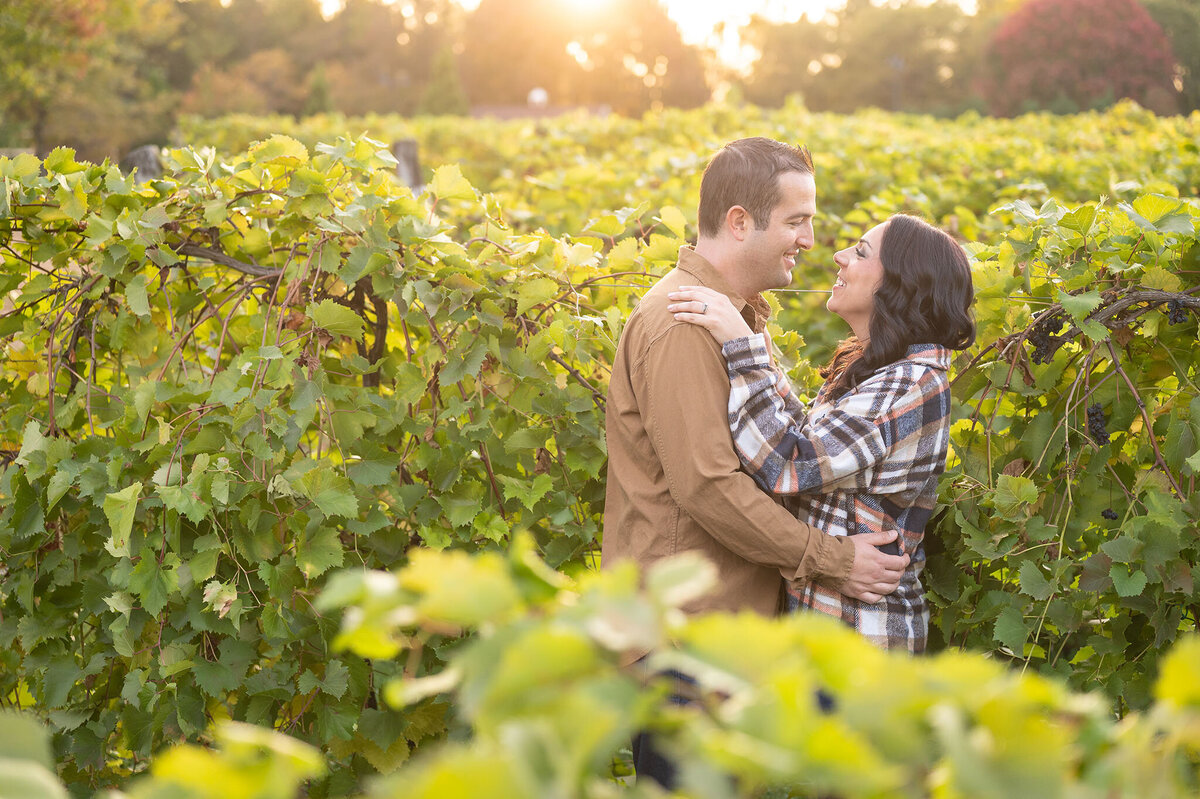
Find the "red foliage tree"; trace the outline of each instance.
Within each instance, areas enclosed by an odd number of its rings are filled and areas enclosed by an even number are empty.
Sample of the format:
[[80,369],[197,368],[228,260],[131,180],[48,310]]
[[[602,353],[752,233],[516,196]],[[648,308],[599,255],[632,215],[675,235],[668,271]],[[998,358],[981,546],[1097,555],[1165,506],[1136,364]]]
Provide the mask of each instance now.
[[1173,83],[1174,57],[1164,31],[1136,0],[1029,0],[999,25],[988,45],[986,75],[980,88],[993,114],[1010,115],[1031,109],[1082,110],[1108,104],[1122,98],[1129,98],[1159,112],[1175,112]]

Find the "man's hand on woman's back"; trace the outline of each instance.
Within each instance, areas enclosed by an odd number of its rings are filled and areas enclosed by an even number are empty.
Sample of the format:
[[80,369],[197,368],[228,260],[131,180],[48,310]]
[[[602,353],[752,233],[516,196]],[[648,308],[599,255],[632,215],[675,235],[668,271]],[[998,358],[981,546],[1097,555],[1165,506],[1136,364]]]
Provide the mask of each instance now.
[[897,588],[910,559],[907,554],[897,556],[885,553],[876,548],[895,541],[898,533],[893,530],[849,536],[855,548],[855,556],[851,571],[840,589],[844,595],[872,604],[877,602]]

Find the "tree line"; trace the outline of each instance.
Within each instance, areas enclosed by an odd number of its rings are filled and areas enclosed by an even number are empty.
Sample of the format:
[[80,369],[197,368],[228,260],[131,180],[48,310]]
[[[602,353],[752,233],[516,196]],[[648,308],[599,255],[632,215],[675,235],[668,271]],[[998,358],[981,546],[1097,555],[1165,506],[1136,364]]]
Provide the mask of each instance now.
[[0,147],[25,147],[41,153],[64,143],[89,158],[117,157],[138,144],[168,142],[179,115],[221,116],[229,113],[311,115],[512,113],[541,88],[547,104],[635,115],[660,108],[701,106],[717,92],[765,106],[780,106],[794,97],[814,111],[851,111],[865,106],[949,116],[972,110],[1006,116],[1036,109],[1070,112],[1102,107],[1127,96],[1160,113],[1187,112],[1200,106],[1200,7],[1192,0],[982,0],[972,15],[950,0],[851,0],[819,20],[778,23],[755,17],[740,33],[760,54],[745,74],[721,63],[711,50],[687,43],[657,0],[617,0],[586,6],[555,0],[483,0],[470,12],[453,0],[345,0],[331,11],[319,0],[7,0],[0,9]]

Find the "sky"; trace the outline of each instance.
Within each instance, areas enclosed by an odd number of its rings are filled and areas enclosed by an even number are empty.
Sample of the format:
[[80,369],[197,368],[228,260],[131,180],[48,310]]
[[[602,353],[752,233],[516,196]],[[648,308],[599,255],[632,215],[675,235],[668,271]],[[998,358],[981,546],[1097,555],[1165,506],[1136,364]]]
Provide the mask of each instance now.
[[[714,49],[721,60],[735,68],[746,68],[758,53],[740,41],[737,28],[748,22],[751,16],[756,14],[774,22],[793,22],[806,15],[811,19],[819,19],[827,10],[844,6],[844,0],[660,0],[679,28],[683,39],[688,44],[709,46]],[[609,0],[561,0],[565,5],[583,7],[602,7]],[[464,9],[471,10],[478,6],[480,0],[456,0]],[[321,0],[330,9],[340,4],[340,0]],[[970,11],[974,4],[973,0],[956,0]]]
[[[752,15],[756,14],[776,22],[792,22],[807,14],[813,19],[819,18],[828,8],[842,6],[842,0],[661,0],[669,15],[679,27],[683,40],[689,44],[703,44],[713,48],[721,60],[734,67],[746,66],[757,54],[743,44],[738,37],[737,28],[747,23]],[[561,0],[566,5],[602,7],[606,0]],[[481,0],[455,0],[468,11],[475,8]],[[724,30],[717,30],[720,23],[725,23]]]

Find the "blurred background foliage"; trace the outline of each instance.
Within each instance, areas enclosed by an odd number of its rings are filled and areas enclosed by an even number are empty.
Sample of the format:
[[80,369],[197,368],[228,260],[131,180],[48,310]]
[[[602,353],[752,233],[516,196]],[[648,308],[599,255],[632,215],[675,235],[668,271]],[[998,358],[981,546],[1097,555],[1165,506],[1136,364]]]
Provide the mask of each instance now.
[[772,107],[798,101],[811,110],[845,112],[866,107],[954,116],[970,109],[1004,116],[1040,109],[1069,112],[1105,107],[1125,97],[1159,113],[1186,113],[1200,106],[1200,6],[1187,0],[981,0],[970,14],[951,0],[849,0],[816,20],[780,23],[753,16],[738,35],[758,56],[748,64],[733,67],[708,46],[688,44],[657,0],[615,0],[591,5],[554,0],[483,0],[470,10],[454,0],[89,0],[7,0],[0,9],[0,147],[29,148],[41,156],[57,145],[68,145],[90,160],[118,159],[137,145],[185,143],[175,132],[181,115],[213,117],[229,114],[489,114],[505,116],[549,113],[526,104],[535,89],[549,110],[577,108],[635,116],[664,107],[694,107],[719,98],[739,98]]

